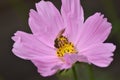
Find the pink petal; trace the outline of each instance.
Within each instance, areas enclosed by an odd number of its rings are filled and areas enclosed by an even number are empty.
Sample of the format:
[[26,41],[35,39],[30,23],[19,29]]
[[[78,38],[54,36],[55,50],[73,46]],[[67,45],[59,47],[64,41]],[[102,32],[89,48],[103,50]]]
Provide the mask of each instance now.
[[81,62],[88,62],[87,57],[83,55],[79,54],[67,54],[64,56],[64,60],[65,58],[66,64],[72,65],[71,66],[78,61]]
[[81,50],[80,51],[79,53],[87,57],[87,58],[89,62],[87,63],[91,63],[96,65],[97,66],[101,67],[105,67],[109,66],[113,59],[112,60],[113,53],[111,53],[115,50],[116,46],[111,43],[97,43],[99,44],[94,44],[87,47]]
[[[47,1],[46,2],[42,0],[41,2],[40,0],[40,2],[36,4],[36,6],[38,13],[32,10],[30,12],[30,22],[29,21],[30,24],[30,26],[33,31],[33,33],[40,33],[41,32],[41,28],[46,28],[47,26],[47,28],[51,29],[51,30],[50,29],[51,32],[53,31],[51,31],[52,29],[54,30],[53,33],[54,32],[61,30],[61,28],[63,28],[62,24],[63,26],[63,23],[62,18],[59,12],[56,8],[51,2]],[[31,21],[32,23],[31,19],[32,20],[34,21],[32,22],[36,22],[32,24],[38,25],[39,26],[35,26],[33,25],[32,27],[31,23],[30,23]]]
[[58,69],[59,71],[61,64],[61,60],[54,56],[55,57],[50,57],[46,56],[44,57],[36,57],[33,59],[32,60],[32,61],[35,65],[36,67],[37,65],[38,71],[42,76],[47,77],[45,76],[50,76],[56,73]]
[[[64,29],[63,22],[62,18],[59,12],[51,2],[47,1],[46,2],[42,0],[41,2],[40,0],[40,2],[36,4],[36,7],[38,12],[34,11],[35,10],[30,10],[29,24],[31,29],[35,36],[36,35],[41,36],[39,39],[42,41],[40,42],[46,43],[47,41],[50,46],[54,45],[54,40],[61,29],[62,31],[63,27]],[[49,40],[48,38],[49,36]]]
[[75,54],[66,54],[64,57],[65,60],[67,64],[71,65],[71,66],[77,61],[77,57],[79,57]]
[[16,35],[11,38],[15,41],[15,42],[13,46],[13,49],[12,50],[15,55],[21,58],[26,59],[32,59],[34,57],[39,56],[43,57],[41,56],[47,56],[45,55],[51,56],[55,56],[55,50],[54,49],[50,47],[46,44],[41,43],[36,37],[35,35],[34,37],[34,35],[19,31],[14,34]]
[[53,49],[55,48],[52,48],[46,44],[43,43],[38,40],[37,36],[23,32],[19,31],[18,31],[14,34],[16,35],[11,38],[15,41],[15,45],[14,43],[13,48],[12,50],[15,55],[21,58],[25,59],[30,60],[35,64],[38,69],[38,71],[41,75],[45,77],[46,76],[50,76],[56,73],[58,71],[56,70],[61,70],[70,68],[70,66],[63,62],[60,58],[56,56],[56,50]]
[[99,13],[97,13],[95,14],[94,15],[89,17],[85,22],[83,26],[84,27],[81,27],[79,36],[79,40],[77,44],[79,44],[77,45],[81,47],[79,48],[83,48],[88,46],[92,44],[103,42],[107,39],[108,36],[111,31],[112,26],[111,25],[108,21],[107,23],[107,19],[102,17],[104,16]]
[[80,4],[80,0],[62,0],[62,2],[61,13],[65,23],[66,30],[65,34],[68,38],[69,36],[70,41],[74,42],[75,44],[78,36],[75,34],[79,34],[80,26],[82,26],[84,19],[84,15],[82,7]]
[[75,22],[79,22],[79,23],[84,21],[84,15],[82,6],[80,4],[80,0],[62,0],[62,2],[61,13],[66,23],[70,22],[68,21],[69,19],[73,21],[75,20]]

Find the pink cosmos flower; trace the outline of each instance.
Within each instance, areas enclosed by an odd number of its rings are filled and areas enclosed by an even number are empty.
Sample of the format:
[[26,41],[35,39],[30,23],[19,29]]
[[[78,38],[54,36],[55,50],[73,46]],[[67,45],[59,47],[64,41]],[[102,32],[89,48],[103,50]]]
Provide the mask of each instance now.
[[104,43],[110,33],[112,28],[111,23],[107,22],[107,18],[103,18],[105,17],[100,13],[96,13],[88,18],[85,22],[84,19],[84,15],[82,6],[80,4],[80,0],[62,0],[61,15],[59,12],[51,2],[43,0],[36,4],[37,11],[36,11],[32,9],[30,10],[29,25],[32,31],[32,34],[26,33],[18,30],[12,38],[15,42],[12,50],[15,55],[23,59],[27,60],[31,60],[36,67],[37,65],[38,71],[42,76],[50,76],[54,74],[59,70],[67,69],[71,68],[74,63],[78,61],[79,62],[85,62],[91,64],[93,64],[100,67],[106,67],[110,64],[113,59],[112,57],[113,55],[113,51],[115,50],[115,46],[111,43]]

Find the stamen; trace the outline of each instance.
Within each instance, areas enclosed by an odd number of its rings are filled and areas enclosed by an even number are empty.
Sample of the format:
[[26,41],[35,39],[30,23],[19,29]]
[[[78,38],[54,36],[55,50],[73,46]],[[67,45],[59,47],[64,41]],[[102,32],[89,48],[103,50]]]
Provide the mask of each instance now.
[[69,54],[73,54],[77,53],[77,52],[73,44],[74,43],[69,42],[69,41],[66,37],[61,34],[59,34],[59,37],[58,35],[54,42],[56,43],[54,45],[57,50],[57,56],[59,57],[63,57],[66,53]]

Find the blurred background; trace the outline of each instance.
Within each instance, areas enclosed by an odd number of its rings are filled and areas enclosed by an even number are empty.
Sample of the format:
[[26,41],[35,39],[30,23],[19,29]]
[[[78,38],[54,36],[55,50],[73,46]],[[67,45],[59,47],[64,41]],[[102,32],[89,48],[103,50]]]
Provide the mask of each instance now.
[[[13,54],[11,50],[12,49],[13,41],[11,40],[11,36],[18,30],[19,30],[31,33],[28,23],[29,11],[31,9],[35,9],[35,3],[39,2],[41,0],[0,0],[0,41],[0,80],[57,80],[55,76],[45,78],[41,77],[37,71],[36,67],[29,61],[26,61],[17,57],[14,55]],[[120,80],[120,39],[120,7],[119,9],[120,4],[120,0],[81,0],[81,2],[83,6],[85,14],[85,18],[95,13],[96,12],[100,12],[104,14],[113,25],[113,28],[111,33],[109,37],[106,42],[111,42],[118,46],[114,54],[114,60],[110,66],[106,68],[100,68],[93,65],[94,73],[96,80]],[[80,75],[78,75],[82,78],[79,80],[89,80],[89,78],[87,78],[87,74],[86,67],[84,66],[82,66],[80,71]],[[48,0],[51,1],[60,11],[61,4],[61,0]],[[84,76],[81,75],[83,75],[84,73]],[[82,74],[81,73],[82,71]],[[84,77],[86,78],[83,78]]]

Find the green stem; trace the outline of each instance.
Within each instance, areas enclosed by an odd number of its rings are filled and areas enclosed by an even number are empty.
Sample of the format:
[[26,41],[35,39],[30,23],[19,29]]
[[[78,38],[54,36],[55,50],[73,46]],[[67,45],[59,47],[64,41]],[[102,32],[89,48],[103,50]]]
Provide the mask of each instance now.
[[89,79],[91,80],[95,80],[94,75],[94,73],[91,65],[88,65],[89,75]]
[[74,80],[78,80],[76,69],[76,67],[74,66],[72,67],[74,78]]

